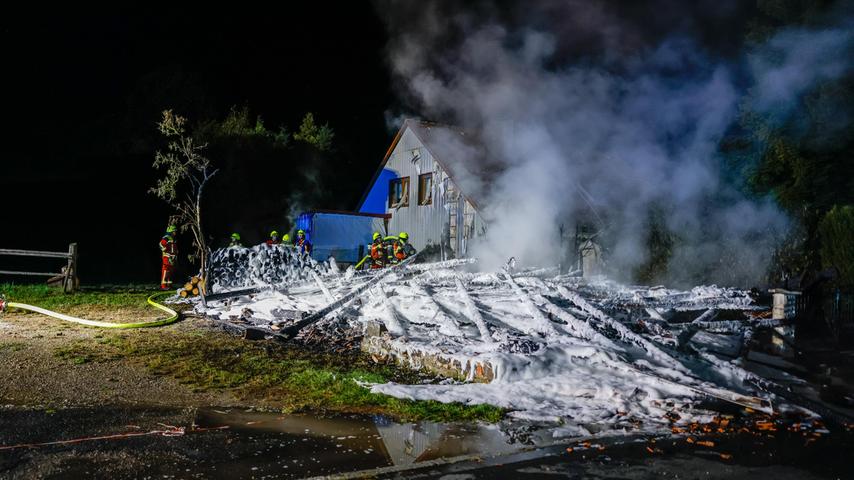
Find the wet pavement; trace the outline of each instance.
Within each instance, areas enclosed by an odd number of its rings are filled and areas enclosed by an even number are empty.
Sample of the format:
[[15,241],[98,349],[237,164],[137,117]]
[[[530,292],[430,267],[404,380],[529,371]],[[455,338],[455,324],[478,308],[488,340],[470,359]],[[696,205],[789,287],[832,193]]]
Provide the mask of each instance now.
[[239,409],[97,408],[57,410],[31,410],[0,408],[0,478],[223,478],[299,478],[339,474],[348,477],[461,479],[466,478],[750,478],[773,475],[775,480],[790,478],[854,478],[854,434],[849,431],[829,431],[821,427],[801,428],[797,422],[778,418],[773,429],[754,415],[733,415],[725,429],[718,430],[705,425],[670,436],[654,438],[637,436],[568,441],[544,447],[548,435],[538,437],[523,425],[504,422],[500,425],[417,423],[397,423],[383,416],[350,415],[330,417],[253,412]]
[[705,405],[723,412],[708,423],[692,423],[681,426],[673,425],[671,435],[650,436],[646,435],[617,436],[570,440],[508,454],[491,456],[477,456],[459,461],[443,461],[404,470],[393,467],[368,472],[372,478],[440,478],[445,480],[517,478],[521,479],[562,478],[645,479],[671,478],[690,479],[756,478],[791,479],[854,479],[854,425],[828,427],[821,421],[798,412],[766,414],[735,408],[730,405]]
[[522,447],[496,426],[479,424],[397,423],[383,416],[338,416],[286,415],[238,410],[194,409],[99,408],[56,410],[24,410],[7,408],[0,412],[0,478],[297,478],[394,466],[403,467],[439,458],[481,454],[500,454],[516,451]]

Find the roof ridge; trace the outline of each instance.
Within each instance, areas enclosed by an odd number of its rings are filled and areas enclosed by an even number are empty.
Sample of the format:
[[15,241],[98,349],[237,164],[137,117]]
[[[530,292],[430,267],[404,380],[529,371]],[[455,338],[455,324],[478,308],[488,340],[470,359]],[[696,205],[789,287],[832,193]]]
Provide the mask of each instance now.
[[453,124],[445,123],[413,117],[407,117],[404,119],[404,123],[408,122],[413,123],[417,123],[425,127],[439,127],[452,129],[460,133],[465,134],[469,134],[470,132],[462,127]]

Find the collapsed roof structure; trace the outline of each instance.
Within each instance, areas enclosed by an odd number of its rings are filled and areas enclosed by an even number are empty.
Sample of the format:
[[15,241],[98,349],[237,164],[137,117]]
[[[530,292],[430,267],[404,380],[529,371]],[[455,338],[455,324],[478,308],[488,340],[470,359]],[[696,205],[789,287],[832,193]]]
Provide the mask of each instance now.
[[[491,272],[459,271],[462,266],[471,267],[473,260],[410,264],[373,272],[340,271],[337,264],[300,260],[286,264],[288,282],[264,280],[263,269],[240,277],[238,282],[214,281],[214,285],[245,289],[196,306],[197,310],[215,321],[260,333],[260,337],[317,337],[326,349],[343,339],[350,348],[361,348],[378,361],[392,361],[439,376],[435,382],[419,385],[365,385],[374,391],[399,397],[471,404],[488,403],[509,409],[511,416],[530,421],[551,423],[556,437],[631,431],[657,433],[683,423],[709,419],[715,415],[714,402],[725,402],[758,411],[803,410],[802,406],[833,416],[795,390],[807,388],[802,380],[786,375],[767,377],[767,367],[751,369],[747,360],[754,331],[785,326],[785,319],[771,319],[768,307],[758,306],[747,291],[705,285],[688,291],[629,286],[559,274],[556,268]],[[270,251],[286,247],[255,246],[232,271],[261,264],[271,258]]]

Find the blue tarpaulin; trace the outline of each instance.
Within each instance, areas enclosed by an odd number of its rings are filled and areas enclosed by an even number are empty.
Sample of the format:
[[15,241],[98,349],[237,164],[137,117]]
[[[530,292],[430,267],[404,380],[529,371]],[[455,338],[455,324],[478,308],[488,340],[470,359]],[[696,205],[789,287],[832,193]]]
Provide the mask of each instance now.
[[383,168],[366,197],[360,209],[360,213],[385,213],[389,195],[389,181],[400,176],[396,171],[387,168]]
[[313,247],[312,258],[318,261],[325,261],[331,256],[339,262],[348,263],[357,263],[365,253],[367,247],[371,242],[373,231],[385,232],[383,218],[356,214],[339,213],[310,212],[301,214],[297,219],[296,228],[304,230]]

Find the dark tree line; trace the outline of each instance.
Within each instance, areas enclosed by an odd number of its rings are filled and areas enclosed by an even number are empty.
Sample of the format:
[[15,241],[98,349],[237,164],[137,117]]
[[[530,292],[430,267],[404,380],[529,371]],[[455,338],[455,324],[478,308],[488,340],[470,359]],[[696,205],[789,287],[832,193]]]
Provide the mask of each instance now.
[[[739,115],[729,135],[721,142],[720,149],[729,161],[724,173],[726,182],[740,186],[749,195],[760,197],[771,196],[792,220],[792,229],[777,250],[766,279],[770,283],[777,283],[787,272],[793,276],[803,276],[807,282],[817,272],[834,266],[839,271],[836,285],[854,289],[854,141],[854,76],[850,70],[851,60],[842,58],[839,63],[846,65],[847,71],[831,80],[819,81],[801,94],[785,111],[757,108],[757,100],[763,93],[757,85],[741,99]],[[774,67],[782,65],[788,52],[768,52],[767,43],[777,35],[800,30],[821,32],[835,21],[846,1],[808,0],[757,0],[758,14],[749,27],[746,40],[748,56],[760,55]],[[666,282],[672,253],[681,240],[679,233],[667,230],[659,211],[652,211],[647,221],[647,261],[634,272],[636,280],[647,283]],[[854,45],[849,44],[840,52],[819,51],[816,55],[854,54]],[[815,72],[794,72],[809,78]]]
[[[751,189],[758,194],[771,194],[796,222],[795,230],[778,253],[777,274],[783,269],[790,269],[793,273],[814,272],[824,268],[835,267],[840,270],[839,285],[854,286],[854,153],[854,76],[850,70],[837,79],[820,83],[800,96],[792,114],[783,118],[751,109],[751,97],[744,100],[740,121],[743,133],[739,139],[741,149],[736,149]],[[758,4],[761,14],[749,32],[749,42],[759,44],[784,28],[815,27],[825,23],[841,3],[821,0],[760,0]],[[849,44],[847,52],[854,51]]]
[[205,157],[218,174],[210,179],[202,203],[205,212],[204,231],[207,245],[213,248],[224,245],[231,232],[238,232],[247,244],[260,243],[271,230],[288,231],[295,216],[303,210],[337,205],[331,189],[323,186],[335,184],[335,174],[330,159],[335,153],[334,145],[335,131],[326,123],[320,124],[311,113],[307,113],[293,132],[283,125],[273,128],[268,127],[260,116],[253,116],[248,106],[233,107],[223,118],[209,118],[193,123],[189,120],[186,135],[203,149]]

